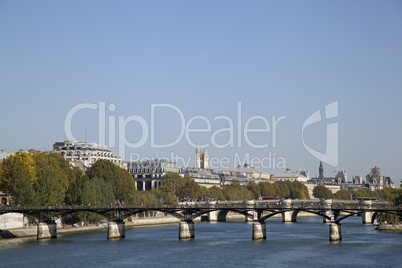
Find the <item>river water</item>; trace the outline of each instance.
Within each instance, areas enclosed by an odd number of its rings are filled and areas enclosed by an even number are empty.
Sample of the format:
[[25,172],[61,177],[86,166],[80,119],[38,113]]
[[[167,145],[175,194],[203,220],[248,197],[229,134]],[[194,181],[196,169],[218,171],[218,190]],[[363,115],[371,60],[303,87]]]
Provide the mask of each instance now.
[[178,241],[178,225],[167,225],[156,227],[126,229],[126,239],[107,240],[105,231],[61,235],[56,239],[42,240],[38,241],[34,238],[0,239],[0,267],[209,267],[328,267],[402,267],[402,233],[397,233],[376,231],[372,225],[361,225],[361,218],[348,218],[342,222],[342,242],[335,244],[329,241],[329,225],[322,223],[322,218],[298,219],[298,223],[283,223],[279,220],[267,220],[267,241],[252,241],[252,225],[244,222],[195,223],[195,239],[186,241]]

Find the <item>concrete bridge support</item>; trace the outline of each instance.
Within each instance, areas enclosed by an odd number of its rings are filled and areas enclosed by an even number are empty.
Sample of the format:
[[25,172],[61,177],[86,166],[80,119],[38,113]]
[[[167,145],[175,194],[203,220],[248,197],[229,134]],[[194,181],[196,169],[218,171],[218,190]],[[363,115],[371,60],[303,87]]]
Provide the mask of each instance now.
[[338,241],[342,240],[341,229],[341,224],[337,223],[330,223],[329,230],[329,240],[332,241]]
[[[296,217],[293,217],[293,211],[286,211],[281,213],[282,215],[282,221],[285,222],[296,222]],[[286,199],[281,202],[282,207],[286,209],[288,209],[292,208],[292,203],[291,199]]]
[[[208,221],[213,222],[218,221],[218,211],[212,211],[208,213]],[[213,202],[209,202],[209,206],[212,208],[214,208],[216,206],[216,202],[214,200]]]
[[125,222],[121,220],[116,220],[112,221],[109,221],[108,226],[107,238],[109,239],[118,238],[124,238],[125,236]]
[[362,224],[372,224],[372,220],[374,213],[374,212],[369,211],[365,211],[361,213],[362,220]]
[[[363,211],[361,214],[362,220],[362,224],[372,224],[372,217],[373,219],[374,212],[368,211]],[[363,201],[362,201],[358,204],[364,209],[371,209],[372,203],[372,201],[370,200],[365,200]]]
[[212,211],[208,213],[208,221],[213,222],[219,221],[218,220],[218,211]]
[[255,240],[259,240],[266,239],[266,223],[264,222],[254,221],[253,224],[252,239]]
[[47,223],[45,222],[41,222],[38,224],[37,233],[37,239],[56,238],[57,238],[57,225],[55,222],[51,222]]
[[180,221],[179,226],[179,238],[180,240],[187,239],[191,239],[195,237],[194,232],[194,222],[190,220],[188,221]]
[[288,211],[280,213],[282,214],[282,221],[285,222],[296,222],[296,220],[293,220],[292,217],[293,211]]

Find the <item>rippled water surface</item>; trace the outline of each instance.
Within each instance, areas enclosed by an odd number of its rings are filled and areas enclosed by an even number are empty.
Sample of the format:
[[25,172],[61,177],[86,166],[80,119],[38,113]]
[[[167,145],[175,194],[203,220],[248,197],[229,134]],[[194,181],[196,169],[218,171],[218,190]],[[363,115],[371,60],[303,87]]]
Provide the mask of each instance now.
[[342,224],[343,238],[342,242],[335,244],[329,243],[329,225],[323,224],[320,218],[301,219],[298,223],[283,223],[279,220],[267,221],[267,241],[255,241],[251,239],[252,225],[244,222],[209,223],[195,223],[195,239],[187,241],[178,241],[178,224],[158,227],[140,228],[126,230],[126,239],[106,240],[106,232],[98,232],[64,235],[54,239],[38,241],[34,238],[14,239],[0,239],[0,267],[163,267],[316,267],[401,267],[402,259],[402,234],[374,231],[374,226],[362,225],[360,218],[353,218],[345,220]]

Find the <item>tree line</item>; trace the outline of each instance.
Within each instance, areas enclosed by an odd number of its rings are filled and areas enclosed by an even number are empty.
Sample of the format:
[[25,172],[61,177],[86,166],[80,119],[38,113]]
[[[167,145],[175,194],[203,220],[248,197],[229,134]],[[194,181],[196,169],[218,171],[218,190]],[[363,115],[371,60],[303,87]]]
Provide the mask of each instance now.
[[[57,204],[80,205],[140,204],[147,204],[158,205],[165,204],[172,205],[187,201],[200,201],[215,200],[220,201],[257,199],[261,196],[271,196],[278,195],[282,198],[303,199],[310,199],[309,193],[305,185],[297,181],[262,182],[258,183],[252,182],[245,185],[235,180],[221,188],[216,186],[209,188],[200,185],[191,177],[184,178],[177,173],[169,172],[164,175],[162,186],[151,191],[140,192],[136,190],[134,179],[129,172],[106,160],[97,160],[84,174],[79,168],[72,166],[59,154],[53,153],[49,154],[39,153],[31,155],[24,152],[4,159],[0,166],[0,191],[11,194],[14,205],[27,206],[45,206]],[[334,194],[323,185],[317,185],[312,192],[315,198],[350,200],[360,197],[375,197],[379,200],[389,202],[394,205],[402,205],[402,190],[389,188],[373,191],[369,189],[342,189]],[[81,214],[79,218],[92,218],[87,214]]]
[[329,189],[320,183],[319,185],[315,186],[313,190],[313,194],[315,198],[326,199],[351,200],[355,200],[362,197],[369,197],[376,198],[380,201],[384,201],[388,202],[393,205],[398,206],[402,203],[402,183],[401,188],[397,189],[392,188],[388,187],[378,190],[373,191],[369,188],[361,189],[355,189],[351,187],[347,189],[341,189],[334,193]]
[[292,182],[288,181],[283,181],[272,183],[266,182],[254,183],[256,182],[251,182],[246,185],[242,185],[239,181],[233,179],[232,183],[221,188],[216,186],[213,186],[209,188],[202,186],[195,182],[192,177],[181,177],[178,173],[168,172],[164,177],[163,184],[159,189],[153,189],[150,193],[161,202],[167,204],[177,204],[178,202],[191,201],[200,201],[215,200],[219,201],[238,200],[246,200],[257,199],[261,196],[271,196],[278,195],[282,198],[298,198],[303,199],[310,198],[307,187],[300,182],[296,181]]
[[[389,204],[395,206],[400,206],[402,203],[402,182],[399,189],[387,187],[380,190],[373,191],[367,188],[365,189],[356,189],[351,188],[347,189],[341,189],[333,194],[328,188],[323,185],[317,185],[313,190],[313,195],[317,198],[327,199],[350,200],[354,200],[360,197],[369,197],[376,198],[380,201],[385,201]],[[398,216],[391,214],[379,215],[379,220],[381,223],[385,221],[393,223],[398,223],[400,220]]]
[[251,182],[244,186],[236,180],[222,188],[216,186],[209,188],[201,186],[190,177],[184,178],[177,173],[169,172],[164,175],[163,183],[160,188],[145,192],[136,191],[135,183],[130,173],[107,160],[98,160],[84,174],[79,168],[72,166],[59,154],[53,153],[49,154],[39,153],[32,155],[25,153],[20,153],[4,159],[0,166],[0,190],[11,195],[15,205],[28,206],[40,205],[44,206],[56,204],[86,205],[133,204],[176,204],[181,201],[199,200],[234,200],[257,199],[261,196],[267,196],[278,195],[282,198],[297,198],[304,199],[310,197],[307,189],[301,182],[281,182],[271,183],[265,182],[259,183]]
[[30,206],[44,206],[58,204],[71,204],[75,205],[88,204],[98,205],[119,202],[133,203],[135,199],[135,195],[136,191],[133,179],[129,172],[113,164],[112,162],[104,160],[99,160],[90,167],[85,174],[77,167],[72,166],[59,154],[53,153],[49,154],[37,153],[33,155],[25,153],[20,153],[4,159],[0,167],[0,190],[11,195],[15,205]]

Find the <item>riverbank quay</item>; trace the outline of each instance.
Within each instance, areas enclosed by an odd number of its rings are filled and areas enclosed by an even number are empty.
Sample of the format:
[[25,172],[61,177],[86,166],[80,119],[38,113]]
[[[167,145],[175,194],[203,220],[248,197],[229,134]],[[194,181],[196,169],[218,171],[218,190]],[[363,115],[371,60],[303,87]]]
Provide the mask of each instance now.
[[375,230],[384,231],[391,231],[402,232],[402,224],[385,224],[383,223],[379,225],[375,228]]
[[[137,219],[133,221],[129,220],[125,221],[126,227],[141,227],[161,225],[172,224],[179,223],[179,220],[174,217],[170,216],[164,217],[152,217]],[[101,230],[107,230],[108,226],[108,221],[101,221],[100,223],[80,226],[74,225],[66,225],[63,227],[57,227],[57,235],[72,233],[87,232]],[[7,230],[0,230],[0,238],[17,238],[22,237],[37,236],[37,225],[30,225],[29,227],[9,229]]]

